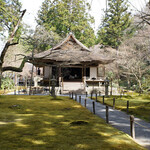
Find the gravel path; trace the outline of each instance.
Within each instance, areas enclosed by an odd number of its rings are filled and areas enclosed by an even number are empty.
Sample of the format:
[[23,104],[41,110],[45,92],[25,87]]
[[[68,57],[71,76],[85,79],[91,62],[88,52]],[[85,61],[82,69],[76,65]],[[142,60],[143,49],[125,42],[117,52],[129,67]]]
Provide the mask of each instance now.
[[[111,108],[113,107],[109,107],[109,124],[110,124],[114,127],[130,135],[130,115],[129,115],[124,112],[114,109]],[[144,121],[140,119],[135,117],[135,121],[139,124],[135,124],[135,140],[137,143],[150,150],[150,123]],[[100,117],[104,119],[106,118],[105,115],[106,110],[106,106],[101,104],[102,103],[95,102],[95,114]],[[86,106],[92,113],[93,111],[93,100],[92,100],[88,98],[86,102]],[[81,95],[81,105],[85,106],[85,95]],[[79,102],[79,94],[77,97],[77,101]],[[75,100],[75,95],[74,98]],[[143,126],[140,126],[141,125]]]

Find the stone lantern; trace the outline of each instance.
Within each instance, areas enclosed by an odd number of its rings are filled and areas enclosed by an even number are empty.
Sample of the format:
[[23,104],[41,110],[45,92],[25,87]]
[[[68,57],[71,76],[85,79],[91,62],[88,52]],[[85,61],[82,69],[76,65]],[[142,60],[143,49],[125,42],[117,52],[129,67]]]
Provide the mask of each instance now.
[[106,77],[105,81],[104,79],[105,87],[105,96],[108,97],[108,93],[109,81],[108,77]]
[[56,98],[55,89],[56,83],[56,79],[51,79],[51,86],[52,84],[51,95],[52,97]]

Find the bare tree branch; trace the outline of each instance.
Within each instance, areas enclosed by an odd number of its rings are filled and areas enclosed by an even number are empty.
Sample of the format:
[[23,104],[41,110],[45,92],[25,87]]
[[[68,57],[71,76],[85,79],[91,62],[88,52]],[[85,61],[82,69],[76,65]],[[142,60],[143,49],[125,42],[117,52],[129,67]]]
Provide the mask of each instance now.
[[11,46],[19,44],[18,42],[14,43],[9,44],[9,46]]
[[24,10],[23,11],[18,21],[16,26],[15,27],[12,33],[11,34],[10,38],[9,39],[6,43],[2,51],[1,56],[1,62],[3,63],[4,62],[4,58],[7,51],[9,47],[10,46],[15,34],[22,19],[26,11],[26,9]]
[[4,67],[2,68],[2,72],[9,71],[22,72],[22,70],[26,62],[28,62],[29,57],[28,59],[28,57],[24,57],[24,58],[20,66],[21,67],[16,68],[18,67],[14,67],[10,66]]

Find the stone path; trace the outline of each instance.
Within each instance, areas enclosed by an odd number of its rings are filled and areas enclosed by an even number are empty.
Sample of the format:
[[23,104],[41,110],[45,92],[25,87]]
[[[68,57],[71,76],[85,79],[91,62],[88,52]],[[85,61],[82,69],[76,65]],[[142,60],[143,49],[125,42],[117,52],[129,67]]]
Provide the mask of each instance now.
[[[111,108],[113,107],[109,107],[109,124],[110,124],[114,127],[130,135],[130,115],[129,115],[124,112],[117,110]],[[140,119],[135,117],[135,121],[139,124],[135,124],[135,140],[137,143],[150,150],[150,123],[144,121]],[[101,104],[102,103],[95,102],[95,114],[100,117],[104,119],[106,118],[106,106]],[[88,98],[86,102],[86,105],[87,109],[93,112],[93,100],[92,100]],[[81,95],[81,105],[85,106],[85,95]],[[79,102],[79,94],[77,97],[77,101]],[[74,98],[75,100],[75,95]]]

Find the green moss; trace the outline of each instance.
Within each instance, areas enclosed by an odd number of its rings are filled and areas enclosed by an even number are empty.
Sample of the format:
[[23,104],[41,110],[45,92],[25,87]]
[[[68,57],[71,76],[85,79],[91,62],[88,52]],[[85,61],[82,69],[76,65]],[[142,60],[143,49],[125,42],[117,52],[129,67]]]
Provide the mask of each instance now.
[[[107,98],[105,98],[105,104],[110,105],[108,106],[113,106],[113,98],[117,99],[115,101],[115,108],[123,111],[126,111],[127,105],[127,101],[129,101],[129,114],[135,115],[136,116],[149,122],[150,122],[150,95],[140,95],[136,93],[128,93],[128,95],[123,96],[119,97],[121,96],[111,96]],[[102,97],[98,97],[98,101],[102,103]]]
[[[46,96],[1,96],[0,103],[1,101],[0,108],[0,149],[5,150],[13,149],[14,150],[44,150],[48,149],[55,150],[96,150],[100,149],[111,150],[115,149],[116,150],[124,150],[128,149],[133,150],[137,149],[141,150],[145,148],[143,148],[137,144],[128,136],[124,133],[113,128],[109,125],[106,124],[104,120],[97,117],[90,112],[86,109],[74,101],[66,97],[58,97],[55,101],[52,97]],[[14,105],[22,106],[18,109],[9,107]]]

